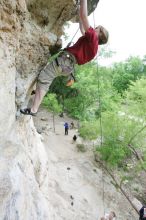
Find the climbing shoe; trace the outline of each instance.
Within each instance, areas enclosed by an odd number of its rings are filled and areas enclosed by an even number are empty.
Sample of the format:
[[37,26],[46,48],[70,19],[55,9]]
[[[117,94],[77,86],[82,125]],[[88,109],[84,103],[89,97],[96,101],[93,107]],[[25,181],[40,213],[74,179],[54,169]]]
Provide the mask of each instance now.
[[20,112],[25,115],[37,116],[35,115],[37,115],[37,111],[36,113],[31,112],[31,109],[30,108],[26,108],[24,109],[20,109]]
[[33,95],[37,92],[35,90],[32,90],[31,95]]

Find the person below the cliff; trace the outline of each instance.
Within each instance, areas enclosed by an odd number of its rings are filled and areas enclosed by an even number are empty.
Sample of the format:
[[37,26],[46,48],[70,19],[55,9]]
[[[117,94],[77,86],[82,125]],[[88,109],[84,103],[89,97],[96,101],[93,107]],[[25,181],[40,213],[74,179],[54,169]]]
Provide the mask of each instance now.
[[114,220],[116,216],[115,212],[113,211],[112,210],[109,214],[105,214],[104,217],[101,217],[100,220]]
[[69,126],[67,122],[66,121],[64,125],[65,131],[65,135],[68,135],[68,132]]
[[74,124],[75,123],[71,122],[70,127],[70,129],[74,129]]
[[75,134],[73,137],[73,142],[76,142],[77,138],[77,136]]
[[146,220],[146,205],[144,205],[139,211],[139,220]]
[[35,95],[31,108],[20,109],[21,114],[36,116],[38,110],[43,98],[49,89],[49,87],[54,79],[55,78],[60,75],[64,75],[64,76],[68,77],[69,81],[68,80],[67,86],[71,85],[73,81],[74,66],[75,64],[82,65],[90,61],[96,56],[98,49],[98,45],[104,44],[107,43],[108,39],[108,31],[102,26],[97,26],[95,29],[90,26],[88,18],[87,5],[87,0],[80,0],[79,16],[80,18],[80,29],[83,36],[80,37],[74,45],[66,48],[52,61],[48,63],[45,67],[40,73],[38,77]]

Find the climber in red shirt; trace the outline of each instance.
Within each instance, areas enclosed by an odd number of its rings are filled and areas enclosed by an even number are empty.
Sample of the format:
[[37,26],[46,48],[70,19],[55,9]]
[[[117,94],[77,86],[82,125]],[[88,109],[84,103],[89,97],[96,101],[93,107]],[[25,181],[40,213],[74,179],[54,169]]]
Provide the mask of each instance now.
[[[80,0],[79,16],[80,18],[80,29],[83,36],[81,36],[78,40],[73,46],[66,48],[60,53],[58,57],[53,60],[53,61],[48,63],[45,67],[40,73],[38,77],[36,90],[34,100],[31,108],[28,108],[20,109],[20,112],[23,114],[35,116],[41,103],[51,84],[55,77],[59,75],[63,75],[69,77],[67,78],[71,78],[74,71],[74,66],[75,64],[82,65],[90,61],[96,56],[98,49],[98,45],[104,44],[107,43],[108,39],[108,31],[102,26],[97,26],[94,30],[90,25],[88,19],[87,4],[87,0]],[[68,86],[71,84],[67,84]]]

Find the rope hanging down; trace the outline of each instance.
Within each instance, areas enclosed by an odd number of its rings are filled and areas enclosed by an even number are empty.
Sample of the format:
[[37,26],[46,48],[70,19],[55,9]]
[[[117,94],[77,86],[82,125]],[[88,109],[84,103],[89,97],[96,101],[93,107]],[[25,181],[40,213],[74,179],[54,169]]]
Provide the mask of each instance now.
[[[103,135],[102,122],[102,108],[101,104],[102,104],[101,100],[100,89],[100,78],[98,66],[98,56],[97,54],[95,58],[97,65],[97,69],[98,83],[98,103],[99,107],[98,105],[99,111],[99,115],[100,129],[100,138],[101,138],[100,142],[100,146],[102,146],[103,142],[102,144],[103,139]],[[93,15],[94,29],[96,27],[95,24],[95,16],[93,11]]]
[[[98,85],[98,101],[99,115],[100,131],[100,148],[102,145],[103,136],[102,125],[102,110],[101,103],[100,88],[100,78],[98,66],[98,55],[96,55],[95,59],[96,61],[97,69]],[[103,209],[103,213],[105,216],[105,203],[104,205],[105,201],[104,203],[105,199],[105,191],[104,186],[105,188],[104,179],[104,171],[102,167],[102,193]],[[96,28],[95,23],[95,16],[93,11],[93,16],[94,28]]]
[[79,30],[79,26],[77,30],[70,41],[67,45],[67,47],[69,47],[73,41],[73,40],[78,32]]
[[[65,49],[61,49],[58,53],[56,53],[50,57],[47,63],[47,64],[50,63],[56,59],[63,51]],[[69,47],[73,41],[73,40],[78,32],[79,31],[79,27],[73,36],[71,40],[67,45],[65,48]],[[44,67],[46,68],[47,65]]]

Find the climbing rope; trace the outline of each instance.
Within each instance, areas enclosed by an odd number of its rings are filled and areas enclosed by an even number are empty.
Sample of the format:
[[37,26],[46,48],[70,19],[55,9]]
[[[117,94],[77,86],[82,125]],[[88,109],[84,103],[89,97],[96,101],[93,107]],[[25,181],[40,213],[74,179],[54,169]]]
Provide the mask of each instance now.
[[[98,102],[99,116],[100,132],[100,147],[102,146],[103,142],[102,143],[103,139],[103,135],[102,122],[102,108],[101,103],[102,105],[101,101],[100,88],[100,78],[99,69],[98,60],[98,56],[97,54],[95,58],[96,62],[97,68],[98,86]],[[102,193],[103,209],[103,214],[105,215],[105,190],[104,177],[104,173],[103,166],[101,170],[102,170]],[[93,10],[93,16],[94,28],[96,28],[95,21],[95,15]]]
[[100,130],[100,146],[102,146],[103,142],[102,143],[103,139],[103,135],[102,122],[102,105],[101,107],[102,103],[101,101],[100,86],[100,76],[98,66],[98,56],[96,56],[97,68],[98,83],[98,103],[99,107],[98,105],[99,111],[99,116]]
[[[101,102],[100,87],[100,78],[98,66],[98,56],[96,56],[97,68],[98,84],[98,103],[99,107],[98,105],[99,111],[99,115],[100,131],[100,147],[102,147],[103,141],[102,143],[103,139],[103,135],[102,122],[102,109]],[[103,209],[103,213],[105,216],[105,191],[104,176],[104,171],[103,166],[101,170],[102,170],[102,193]]]
[[[100,130],[100,146],[102,146],[103,142],[102,144],[103,136],[102,121],[102,108],[101,104],[102,104],[101,100],[100,89],[100,79],[99,70],[98,65],[99,67],[98,62],[98,55],[96,55],[95,60],[96,60],[97,68],[98,83],[98,103],[99,107],[98,105],[99,112],[99,116]],[[93,11],[93,15],[94,29],[96,27],[95,24],[95,16]]]
[[72,44],[70,43],[73,43],[73,39],[74,39],[79,30],[79,26],[77,30],[70,41],[67,45],[66,47],[68,47]]
[[[100,147],[102,147],[103,141],[102,143],[103,137],[102,122],[102,108],[101,103],[102,105],[101,101],[100,88],[100,78],[98,66],[98,56],[96,56],[97,68],[98,84],[98,103],[99,107],[98,105],[99,111],[99,115],[100,131]],[[103,167],[101,168],[102,172],[102,193],[103,209],[103,213],[105,216],[105,186],[104,175],[104,171]]]
[[79,31],[79,27],[73,36],[71,40],[64,49],[62,49],[57,53],[56,53],[50,57],[45,67],[44,66],[44,70],[47,66],[49,62],[50,63],[56,59],[64,50],[66,48],[70,46],[73,41],[73,40],[78,32]]

